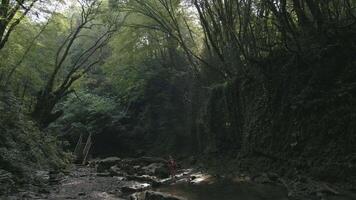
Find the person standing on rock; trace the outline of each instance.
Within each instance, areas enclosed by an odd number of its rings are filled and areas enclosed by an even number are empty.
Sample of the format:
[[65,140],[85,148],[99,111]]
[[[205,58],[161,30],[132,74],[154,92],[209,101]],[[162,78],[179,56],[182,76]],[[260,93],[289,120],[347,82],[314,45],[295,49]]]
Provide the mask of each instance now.
[[168,162],[168,166],[170,173],[172,179],[175,180],[175,177],[177,169],[177,164],[175,160],[174,160],[172,156],[169,156]]

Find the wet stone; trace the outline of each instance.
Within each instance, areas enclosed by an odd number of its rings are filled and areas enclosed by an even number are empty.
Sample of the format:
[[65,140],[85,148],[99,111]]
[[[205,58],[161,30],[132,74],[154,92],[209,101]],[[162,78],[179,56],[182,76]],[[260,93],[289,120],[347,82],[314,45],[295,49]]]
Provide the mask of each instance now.
[[148,189],[151,188],[151,185],[147,183],[146,183],[132,182],[134,183],[130,183],[127,185],[122,187],[121,190],[122,192],[127,193],[133,193],[143,191]]
[[151,191],[147,191],[145,194],[145,199],[143,200],[188,200],[182,197],[175,196],[168,194],[160,192]]

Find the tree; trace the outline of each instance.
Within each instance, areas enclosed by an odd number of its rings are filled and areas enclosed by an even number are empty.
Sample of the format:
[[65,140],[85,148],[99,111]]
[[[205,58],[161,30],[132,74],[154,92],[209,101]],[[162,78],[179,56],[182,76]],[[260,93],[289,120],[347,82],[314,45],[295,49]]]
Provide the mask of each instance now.
[[135,23],[129,26],[139,28],[149,29],[165,33],[168,40],[179,45],[179,47],[183,49],[189,62],[191,66],[191,72],[197,77],[199,77],[199,62],[203,63],[210,68],[215,68],[200,57],[198,53],[194,51],[195,45],[195,41],[194,34],[191,27],[188,22],[189,15],[185,12],[180,0],[163,0],[153,1],[133,0],[128,3],[126,8],[130,11],[151,20],[151,23],[145,24]]
[[19,23],[20,23],[33,7],[38,0],[18,0],[14,1],[8,0],[2,0],[0,3],[0,50],[4,47],[9,38],[11,34]]
[[[62,110],[53,111],[57,103],[69,94],[74,91],[70,89],[74,82],[75,82],[86,74],[95,66],[102,63],[105,53],[105,48],[110,39],[120,26],[118,22],[122,18],[120,14],[116,15],[111,18],[105,18],[102,14],[102,5],[99,1],[85,0],[79,0],[81,12],[76,26],[70,32],[59,47],[55,57],[54,68],[44,86],[38,93],[37,98],[37,102],[31,115],[38,123],[42,127],[46,127],[58,118],[63,114]],[[86,43],[89,37],[90,44]]]

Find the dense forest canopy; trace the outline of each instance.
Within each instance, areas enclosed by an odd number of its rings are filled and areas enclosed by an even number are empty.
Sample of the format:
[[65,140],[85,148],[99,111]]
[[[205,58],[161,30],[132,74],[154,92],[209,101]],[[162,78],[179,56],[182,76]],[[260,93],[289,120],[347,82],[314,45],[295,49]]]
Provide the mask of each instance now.
[[[349,42],[352,38],[355,14],[353,1],[251,1],[176,1],[172,0],[162,1],[79,1],[68,7],[68,2],[59,1],[55,3],[31,1],[3,1],[1,5],[1,41],[2,65],[1,69],[2,87],[15,87],[16,95],[21,97],[33,113],[33,117],[46,126],[60,116],[52,113],[55,105],[72,91],[72,84],[94,67],[104,72],[113,70],[114,65],[136,65],[148,59],[172,62],[168,64],[180,71],[192,74],[200,81],[210,74],[214,76],[206,78],[220,82],[239,76],[249,76],[247,71],[252,70],[250,66],[281,52],[294,55],[301,59],[312,54],[320,54],[328,46]],[[172,65],[181,58],[187,62],[186,67]],[[96,67],[100,65],[111,65],[111,67]],[[36,101],[40,101],[42,105],[36,107]],[[48,122],[43,122],[42,118],[47,118]],[[33,95],[40,91],[42,95]],[[49,99],[50,94],[55,95]]]
[[[193,155],[209,160],[227,159],[229,167],[218,165],[219,161],[208,161],[206,165],[220,173],[231,166],[246,170],[271,168],[283,174],[293,173],[282,166],[297,166],[297,173],[306,173],[321,180],[355,184],[356,126],[355,110],[356,84],[355,80],[356,20],[356,2],[352,0],[56,0],[52,1],[32,0],[0,0],[0,170],[6,171],[22,178],[37,166],[61,168],[72,159],[66,152],[73,152],[80,135],[92,136],[94,142],[89,154],[93,157],[113,155],[128,156],[176,154],[187,157]],[[272,164],[264,165],[253,159],[260,156],[267,159]]]

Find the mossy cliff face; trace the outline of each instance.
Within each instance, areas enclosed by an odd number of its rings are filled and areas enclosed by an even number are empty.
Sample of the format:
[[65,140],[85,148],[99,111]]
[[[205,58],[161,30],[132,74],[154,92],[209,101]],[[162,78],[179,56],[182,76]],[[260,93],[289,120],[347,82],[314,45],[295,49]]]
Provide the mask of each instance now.
[[[256,167],[261,169],[274,168],[286,172],[290,170],[301,170],[321,179],[332,181],[356,181],[356,150],[355,146],[356,138],[355,132],[356,128],[356,93],[355,80],[350,77],[356,76],[355,61],[349,50],[340,47],[327,48],[321,57],[302,61],[289,56],[272,58],[253,68],[247,78],[240,78],[215,87],[211,90],[208,102],[202,109],[201,114],[197,122],[199,129],[197,133],[199,140],[199,149],[214,159],[216,155],[233,159],[237,159],[238,155],[244,155],[249,158],[264,158],[269,164],[260,165],[253,162],[246,162],[246,168]],[[238,164],[244,165],[242,161]],[[287,166],[294,166],[292,169]]]
[[242,125],[240,103],[238,88],[236,84],[232,83],[225,83],[227,84],[218,85],[211,89],[209,100],[204,107],[199,120],[198,121],[198,149],[202,152],[214,152],[221,151],[227,153],[232,151],[230,150],[237,150],[241,149],[242,139],[242,134],[241,129]]

